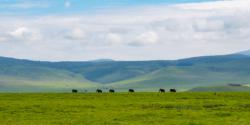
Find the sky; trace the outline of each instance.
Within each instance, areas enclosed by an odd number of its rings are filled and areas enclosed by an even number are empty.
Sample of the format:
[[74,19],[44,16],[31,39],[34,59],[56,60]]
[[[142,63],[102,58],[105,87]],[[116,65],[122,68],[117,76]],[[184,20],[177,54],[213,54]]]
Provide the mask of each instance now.
[[246,0],[222,0],[218,1],[212,0],[35,0],[0,0],[0,56],[34,60],[55,61],[82,61],[107,58],[118,60],[171,60],[199,56],[228,54],[250,49],[250,1]]

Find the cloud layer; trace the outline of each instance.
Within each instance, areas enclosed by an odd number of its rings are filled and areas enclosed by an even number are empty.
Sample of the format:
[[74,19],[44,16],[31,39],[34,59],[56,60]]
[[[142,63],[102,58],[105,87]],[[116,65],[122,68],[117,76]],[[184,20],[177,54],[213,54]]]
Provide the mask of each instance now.
[[[224,54],[249,49],[250,41],[250,10],[249,8],[250,2],[243,0],[234,0],[232,1],[222,1],[198,3],[193,3],[169,5],[148,6],[144,6],[129,8],[112,8],[103,10],[99,12],[88,14],[63,15],[27,16],[24,17],[2,16],[0,22],[0,54],[3,56],[9,56],[21,58],[26,58],[40,60],[89,60],[99,58],[110,58],[122,60],[140,60],[163,59],[174,59],[194,56],[218,54]],[[65,4],[66,9],[72,5],[66,1]]]

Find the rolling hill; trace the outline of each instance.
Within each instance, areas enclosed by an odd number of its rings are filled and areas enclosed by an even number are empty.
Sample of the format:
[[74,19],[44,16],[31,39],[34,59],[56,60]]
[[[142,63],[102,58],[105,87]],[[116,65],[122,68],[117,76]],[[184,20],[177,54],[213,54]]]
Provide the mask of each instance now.
[[240,54],[250,56],[250,50],[246,50],[246,51],[239,52],[238,54]]
[[[12,58],[0,57],[0,91],[3,92],[34,92],[69,91],[73,88],[81,89],[82,90],[87,89],[92,90],[96,88],[114,88],[120,91],[125,91],[129,88],[134,88],[139,91],[155,91],[159,88],[176,88],[181,91],[190,90],[197,88],[207,88],[198,90],[207,90],[214,87],[223,87],[226,89],[216,89],[219,90],[227,90],[229,83],[235,83],[247,86],[250,84],[250,56],[244,52],[235,54],[215,56],[209,56],[189,58],[185,59],[168,61],[169,60],[141,61],[117,61],[105,59],[100,60],[77,62],[56,62],[36,61],[16,59]],[[230,91],[234,91],[234,88],[230,86]],[[249,89],[246,86],[244,90]]]

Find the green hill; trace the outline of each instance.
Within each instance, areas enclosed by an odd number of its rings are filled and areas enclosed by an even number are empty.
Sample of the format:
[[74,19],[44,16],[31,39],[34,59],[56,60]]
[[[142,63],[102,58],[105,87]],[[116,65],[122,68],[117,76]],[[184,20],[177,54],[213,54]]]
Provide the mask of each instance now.
[[152,72],[138,77],[109,84],[111,86],[117,88],[134,88],[146,90],[150,91],[155,90],[160,87],[163,88],[176,88],[180,90],[186,90],[197,87],[204,87],[211,86],[226,85],[230,83],[234,83],[245,84],[250,83],[250,61],[249,57],[243,58],[239,56],[236,59],[234,54],[230,60],[230,56],[210,57],[192,58],[194,59],[181,60],[181,63],[186,65],[179,65],[178,63],[174,66],[168,66]]
[[190,90],[188,91],[193,92],[250,92],[250,87],[244,86],[212,86],[210,87],[201,87],[193,88]]
[[140,91],[155,91],[160,88],[176,88],[181,91],[188,90],[200,87],[223,86],[227,85],[228,83],[249,84],[250,82],[250,56],[238,54],[231,54],[233,55],[211,56],[199,57],[177,60],[167,61],[169,60],[141,61],[116,61],[110,60],[78,62],[54,62],[34,61],[0,57],[0,91],[69,91],[73,88],[82,89],[107,88],[114,88],[120,91],[124,91],[130,88],[134,88]]
[[1,58],[0,61],[0,91],[4,92],[9,91],[23,91],[27,92],[46,91],[62,91],[66,90],[68,91],[73,88],[95,87],[96,86],[100,84],[92,82],[91,82],[81,75],[76,73],[71,72],[63,69],[57,69],[44,66],[40,65],[41,62],[36,62],[24,60],[20,60],[5,58]]

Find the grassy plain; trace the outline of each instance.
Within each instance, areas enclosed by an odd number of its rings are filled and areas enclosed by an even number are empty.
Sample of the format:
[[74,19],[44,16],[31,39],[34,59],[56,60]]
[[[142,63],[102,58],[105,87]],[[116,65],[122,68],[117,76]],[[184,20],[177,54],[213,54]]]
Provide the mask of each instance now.
[[60,93],[56,94],[50,93],[25,93],[6,94],[4,93],[0,94],[0,124],[3,125],[212,125],[250,125],[250,93],[238,93],[234,92],[230,93],[214,93],[183,92],[181,93],[167,93],[163,94],[157,93],[116,93],[112,94],[108,93],[98,94],[94,93],[84,94]]

